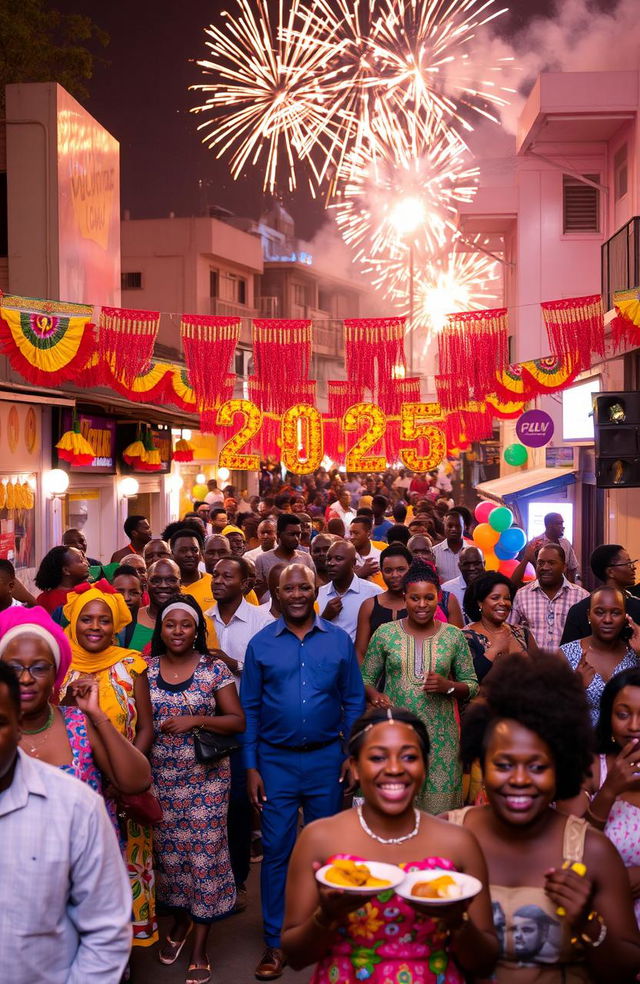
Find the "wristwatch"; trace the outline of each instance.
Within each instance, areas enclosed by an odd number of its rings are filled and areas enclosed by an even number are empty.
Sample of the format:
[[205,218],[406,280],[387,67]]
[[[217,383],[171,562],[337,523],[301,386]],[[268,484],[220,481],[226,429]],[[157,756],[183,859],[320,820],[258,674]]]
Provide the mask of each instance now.
[[445,695],[450,695],[454,693],[455,689],[455,685],[451,685],[449,689],[445,692],[447,694]]

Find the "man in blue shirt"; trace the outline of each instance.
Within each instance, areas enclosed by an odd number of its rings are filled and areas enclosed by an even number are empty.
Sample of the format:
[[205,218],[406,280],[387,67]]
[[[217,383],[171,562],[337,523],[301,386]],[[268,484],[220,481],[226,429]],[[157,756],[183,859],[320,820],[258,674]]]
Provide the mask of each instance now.
[[278,591],[283,616],[256,634],[247,647],[240,692],[247,723],[244,741],[249,797],[262,814],[263,853],[261,892],[266,950],[256,970],[256,978],[269,981],[281,976],[284,963],[280,944],[287,866],[296,838],[299,806],[303,808],[305,823],[339,812],[348,762],[345,742],[356,719],[365,711],[365,693],[354,647],[347,633],[316,615],[313,608],[317,593],[313,571],[300,564],[291,564],[281,573]]
[[387,519],[385,515],[388,504],[386,497],[380,494],[373,495],[371,506],[374,514],[373,527],[371,534],[372,540],[381,541],[386,541],[387,533],[393,524]]

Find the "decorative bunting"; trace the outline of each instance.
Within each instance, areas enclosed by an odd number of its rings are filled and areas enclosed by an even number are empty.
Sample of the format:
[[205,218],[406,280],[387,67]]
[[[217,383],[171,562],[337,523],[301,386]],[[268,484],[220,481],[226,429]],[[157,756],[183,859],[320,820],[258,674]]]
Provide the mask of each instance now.
[[72,379],[76,381],[82,369],[96,349],[91,306],[66,303],[8,295],[2,298],[0,310],[0,346],[14,369],[28,381],[35,385],[56,387],[62,382]]
[[616,292],[614,296],[614,306],[616,315],[611,323],[611,332],[615,347],[617,351],[624,348],[629,348],[639,344],[640,336],[640,290],[636,288],[632,290]]
[[203,434],[214,434],[218,432],[219,428],[217,424],[217,408],[232,398],[234,391],[237,378],[235,374],[229,373],[224,380],[221,393],[215,407],[203,409],[200,414],[200,429]]
[[378,396],[377,401],[385,413],[389,415],[400,415],[402,403],[415,403],[420,402],[420,377],[406,377],[408,378],[392,379],[380,383],[378,390]]
[[113,373],[108,363],[103,363],[101,385],[106,385],[130,400],[138,402],[161,404],[166,402],[166,394],[169,374],[174,368],[172,364],[152,361],[146,371],[136,376],[128,386],[123,375]]
[[350,382],[373,389],[376,385],[385,383],[393,378],[400,367],[404,368],[406,364],[404,348],[405,318],[393,318],[345,319],[344,325],[345,369]]
[[312,322],[307,320],[254,319],[252,323],[253,354],[256,379],[267,386],[271,386],[281,391],[286,390],[294,397],[288,404],[307,401],[297,389],[299,383],[308,381],[312,350]]
[[559,391],[568,386],[577,376],[581,370],[580,359],[576,352],[566,352],[560,357],[551,357],[538,359],[522,363],[522,369],[523,377],[526,381],[526,389],[530,399],[536,396]]
[[511,400],[505,400],[496,393],[488,394],[485,399],[488,408],[494,416],[503,419],[514,419],[520,416],[524,409],[525,405],[525,401]]
[[458,373],[449,375],[435,375],[436,389],[439,403],[445,411],[453,411],[469,400],[470,390],[469,384],[466,380],[463,372]]
[[294,387],[286,386],[278,390],[266,381],[253,375],[248,381],[249,399],[253,402],[264,412],[283,414],[293,403],[301,403],[313,405],[316,403],[317,384],[315,380],[298,380]]
[[74,413],[73,420],[72,430],[65,432],[55,446],[58,452],[58,456],[73,466],[88,465],[93,461],[96,456],[95,451],[91,445],[84,437],[81,433],[80,423],[78,418]]
[[363,402],[364,396],[364,386],[358,385],[350,381],[342,380],[327,380],[327,391],[328,411],[330,416],[342,419],[348,408],[354,404]]
[[125,385],[131,386],[135,378],[146,372],[151,362],[159,325],[160,316],[159,312],[154,312],[102,307],[99,322],[99,346],[102,357],[114,374],[124,381]]
[[187,369],[198,407],[201,412],[211,412],[228,398],[228,380],[236,347],[240,334],[241,323],[240,318],[217,317],[190,315],[183,315],[180,325],[180,332]]
[[167,400],[174,405],[185,412],[193,413],[197,413],[197,405],[195,393],[191,385],[189,376],[187,370],[182,367],[173,365],[169,374],[167,386]]
[[601,295],[590,295],[582,297],[564,299],[541,303],[541,307],[551,351],[558,359],[567,353],[576,353],[581,370],[590,367],[592,352],[604,357],[605,350],[604,315]]
[[176,441],[173,451],[173,459],[180,462],[191,462],[194,458],[195,446],[189,441],[180,437],[180,439]]

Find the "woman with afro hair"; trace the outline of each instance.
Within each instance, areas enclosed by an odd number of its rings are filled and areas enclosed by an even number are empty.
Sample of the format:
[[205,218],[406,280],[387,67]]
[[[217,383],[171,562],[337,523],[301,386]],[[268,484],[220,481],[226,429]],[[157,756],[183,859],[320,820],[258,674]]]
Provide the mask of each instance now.
[[635,980],[640,968],[640,938],[634,917],[629,884],[622,861],[611,843],[582,819],[557,813],[554,802],[576,796],[591,766],[593,740],[588,709],[580,679],[555,655],[541,653],[535,661],[515,655],[497,663],[486,679],[483,696],[470,707],[463,721],[461,748],[465,762],[481,761],[488,804],[449,812],[448,819],[471,830],[479,842],[487,861],[494,920],[502,950],[495,978],[498,984],[624,984]]

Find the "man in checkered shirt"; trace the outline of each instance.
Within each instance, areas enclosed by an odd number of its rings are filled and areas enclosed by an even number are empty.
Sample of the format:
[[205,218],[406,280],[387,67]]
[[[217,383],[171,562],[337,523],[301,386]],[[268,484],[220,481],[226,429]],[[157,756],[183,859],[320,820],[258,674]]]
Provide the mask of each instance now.
[[539,550],[536,562],[536,580],[520,588],[515,597],[511,613],[508,620],[511,624],[528,626],[540,649],[553,650],[558,649],[569,609],[588,594],[586,590],[570,582],[565,575],[566,565],[566,556],[563,547],[556,543],[547,543]]

